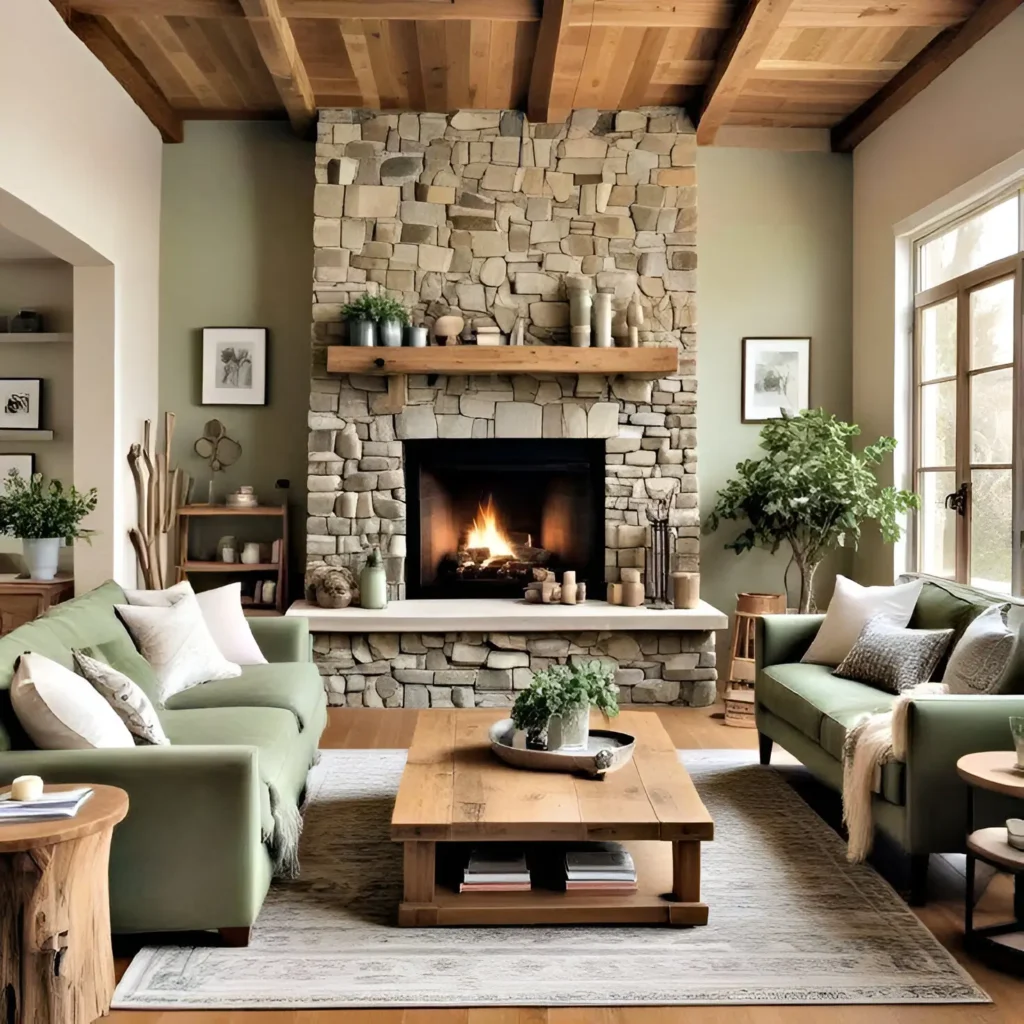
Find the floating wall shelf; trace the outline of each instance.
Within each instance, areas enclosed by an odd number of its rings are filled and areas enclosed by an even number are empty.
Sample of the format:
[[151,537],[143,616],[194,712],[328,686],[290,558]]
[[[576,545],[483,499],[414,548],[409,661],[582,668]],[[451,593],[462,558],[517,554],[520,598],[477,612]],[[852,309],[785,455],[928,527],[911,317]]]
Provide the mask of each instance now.
[[20,344],[25,343],[71,343],[73,339],[72,333],[20,333],[0,332],[0,343]]
[[564,346],[495,346],[457,345],[420,348],[403,348],[332,346],[327,349],[327,371],[333,373],[387,375],[390,411],[398,411],[405,405],[408,374],[474,375],[479,374],[589,374],[655,378],[678,372],[678,350],[674,347],[611,348],[579,348]]
[[17,441],[21,442],[40,441],[49,441],[53,439],[54,435],[53,430],[0,429],[0,441]]

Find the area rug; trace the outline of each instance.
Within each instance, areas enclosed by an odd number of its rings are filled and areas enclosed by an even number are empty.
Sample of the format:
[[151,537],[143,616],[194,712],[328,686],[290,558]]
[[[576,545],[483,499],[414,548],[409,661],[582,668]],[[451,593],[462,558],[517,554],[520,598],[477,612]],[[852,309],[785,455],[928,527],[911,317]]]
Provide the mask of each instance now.
[[703,847],[703,897],[711,909],[707,927],[563,927],[399,929],[394,923],[401,890],[401,849],[389,840],[390,813],[405,760],[404,750],[327,751],[311,774],[299,880],[274,884],[254,929],[250,948],[188,947],[144,948],[134,959],[114,994],[113,1007],[131,1009],[268,1009],[512,1005],[977,1003],[990,1001],[872,867],[846,863],[843,843],[773,769],[750,763],[745,753],[689,751],[681,755],[715,821],[716,839]]

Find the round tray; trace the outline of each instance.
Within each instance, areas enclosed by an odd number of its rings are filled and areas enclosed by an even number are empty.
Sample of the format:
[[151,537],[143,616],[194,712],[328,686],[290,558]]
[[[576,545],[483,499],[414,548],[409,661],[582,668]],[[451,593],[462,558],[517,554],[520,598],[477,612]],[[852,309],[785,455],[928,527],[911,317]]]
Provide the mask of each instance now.
[[513,766],[526,769],[544,771],[581,772],[598,779],[622,767],[632,759],[635,747],[635,737],[627,733],[608,730],[590,730],[587,750],[577,751],[526,749],[520,736],[518,745],[514,745],[516,730],[511,719],[504,719],[492,726],[489,732],[492,749],[499,758]]

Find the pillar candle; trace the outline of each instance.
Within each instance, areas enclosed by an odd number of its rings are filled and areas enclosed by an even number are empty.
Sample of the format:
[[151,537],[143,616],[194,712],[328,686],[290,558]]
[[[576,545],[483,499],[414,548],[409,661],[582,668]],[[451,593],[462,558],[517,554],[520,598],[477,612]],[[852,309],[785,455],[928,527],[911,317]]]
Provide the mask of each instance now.
[[15,801],[30,801],[38,799],[43,794],[43,780],[37,775],[23,775],[15,778],[11,785],[11,799]]

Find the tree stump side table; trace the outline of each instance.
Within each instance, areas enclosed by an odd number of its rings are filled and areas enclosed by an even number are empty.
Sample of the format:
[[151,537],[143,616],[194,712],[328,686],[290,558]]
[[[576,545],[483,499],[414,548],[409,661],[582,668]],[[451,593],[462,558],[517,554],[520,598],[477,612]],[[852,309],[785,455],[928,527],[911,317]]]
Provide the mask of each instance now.
[[[967,817],[969,833],[966,838],[967,856],[967,883],[965,899],[965,949],[999,969],[1024,975],[1024,956],[1018,943],[1000,941],[1005,937],[1024,931],[1024,852],[1008,845],[1006,827],[974,828],[974,789],[978,788],[1024,800],[1024,773],[1016,769],[1017,759],[1015,751],[990,751],[964,755],[957,762],[958,775],[967,783]],[[1014,876],[1013,921],[983,928],[975,928],[973,920],[975,880],[975,863],[977,859]]]
[[[108,1012],[115,985],[110,926],[108,878],[109,850],[113,827],[125,817],[128,809],[128,795],[116,787],[92,785],[93,793],[74,818],[26,823],[0,824],[0,1021],[21,1024],[88,1024]],[[48,792],[77,786],[46,786]]]

